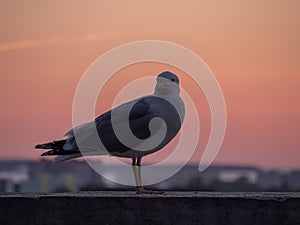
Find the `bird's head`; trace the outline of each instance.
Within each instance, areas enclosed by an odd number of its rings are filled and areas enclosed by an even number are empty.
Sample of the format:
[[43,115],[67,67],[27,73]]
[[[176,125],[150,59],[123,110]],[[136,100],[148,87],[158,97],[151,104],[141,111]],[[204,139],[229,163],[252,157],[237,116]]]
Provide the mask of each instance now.
[[155,89],[155,94],[159,95],[178,94],[179,94],[180,89],[179,88],[179,81],[178,77],[174,74],[168,71],[166,71],[158,75],[157,79],[157,83]]

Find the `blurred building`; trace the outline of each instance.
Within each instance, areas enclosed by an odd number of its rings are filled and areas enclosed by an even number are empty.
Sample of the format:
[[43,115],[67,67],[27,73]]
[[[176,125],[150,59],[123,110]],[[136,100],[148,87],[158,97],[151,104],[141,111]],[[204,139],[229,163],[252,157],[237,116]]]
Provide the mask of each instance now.
[[[99,175],[84,161],[76,161],[76,160],[55,164],[47,160],[36,161],[20,160],[0,160],[0,192],[73,192],[93,190],[134,190],[133,187],[118,184],[109,180],[124,179],[133,179],[132,173],[130,165],[125,165],[121,166],[102,164],[101,161],[93,161],[100,168],[104,177]],[[178,171],[175,175],[157,184],[151,186],[151,188],[166,190],[199,191],[300,191],[300,170],[285,171],[279,170],[262,170],[255,167],[239,166],[211,166],[203,172],[198,172],[198,165],[186,165],[182,169],[177,165],[167,165],[163,166],[144,167],[142,173],[146,184],[147,178],[155,176],[166,177],[172,171]]]
[[86,163],[78,161],[71,161],[63,163],[54,164],[46,160],[38,161],[29,161],[17,160],[3,161],[0,161],[0,178],[1,182],[0,189],[1,192],[12,192],[16,191],[21,192],[60,192],[79,191],[83,187],[87,187],[93,185],[101,185],[101,178],[95,174],[92,170]]

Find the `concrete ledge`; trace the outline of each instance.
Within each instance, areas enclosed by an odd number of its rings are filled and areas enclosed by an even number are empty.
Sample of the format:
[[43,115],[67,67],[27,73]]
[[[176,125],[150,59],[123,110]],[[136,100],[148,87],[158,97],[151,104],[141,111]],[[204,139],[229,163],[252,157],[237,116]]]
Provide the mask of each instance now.
[[190,225],[194,224],[209,225],[218,224],[231,225],[257,225],[268,224],[277,225],[292,224],[290,225],[300,224],[300,193],[223,193],[201,192],[167,192],[161,195],[136,195],[132,192],[82,192],[78,193],[40,194],[29,193],[7,194],[0,194],[0,224],[6,224],[13,225],[17,224],[36,225],[64,225],[68,224],[72,225],[107,224],[136,224],[140,225],[151,224],[179,224]]

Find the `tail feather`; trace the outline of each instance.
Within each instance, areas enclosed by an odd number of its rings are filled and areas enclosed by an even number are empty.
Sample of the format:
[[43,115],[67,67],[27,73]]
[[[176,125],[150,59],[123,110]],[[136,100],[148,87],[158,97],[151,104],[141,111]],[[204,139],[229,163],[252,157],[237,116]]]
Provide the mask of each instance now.
[[66,140],[57,140],[59,141],[48,142],[50,143],[39,144],[35,146],[35,148],[40,149],[52,149],[50,150],[45,152],[41,154],[41,156],[58,155],[69,155],[76,154],[79,152],[76,150],[65,150],[64,147]]
[[[47,143],[41,144],[36,145],[35,148],[40,149],[49,149],[49,150],[41,154],[41,156],[56,156],[53,161],[53,163],[61,162],[64,161],[76,158],[83,156],[82,155],[78,148],[73,146],[70,146],[73,148],[69,148],[71,147],[66,145],[70,144],[68,142],[68,138],[67,140],[63,139],[64,140],[55,141]],[[101,155],[105,155],[108,153],[99,151],[97,149],[93,148],[86,147],[85,150],[85,156],[90,155],[88,156]]]
[[68,150],[58,149],[52,149],[54,150],[50,150],[45,152],[40,155],[42,156],[57,155],[69,155],[76,154],[79,152],[77,151]]
[[51,151],[47,151],[41,154],[41,156],[54,155],[54,151],[56,150],[49,150]]
[[55,141],[47,143],[41,144],[36,145],[35,148],[40,149],[63,149],[63,147],[66,142],[66,140],[62,139],[64,140]]
[[36,145],[35,148],[40,149],[53,149],[53,142],[48,142],[50,143],[40,144]]

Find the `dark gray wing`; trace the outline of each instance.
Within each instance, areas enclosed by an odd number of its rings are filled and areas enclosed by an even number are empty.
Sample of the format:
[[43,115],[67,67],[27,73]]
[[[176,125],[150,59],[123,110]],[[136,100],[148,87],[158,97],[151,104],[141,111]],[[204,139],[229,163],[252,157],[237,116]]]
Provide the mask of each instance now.
[[[118,113],[122,114],[121,110],[125,110],[124,107],[132,107],[129,114],[129,121],[126,121],[126,118],[121,118],[118,122],[123,123],[129,122],[129,126],[133,135],[142,140],[147,139],[151,134],[149,128],[149,123],[151,119],[159,116],[154,112],[150,112],[151,105],[145,101],[145,97],[132,104],[133,106],[129,104],[119,107],[113,110],[117,110],[115,115],[118,117]],[[103,144],[108,152],[117,152],[121,153],[129,150],[129,148],[122,143],[120,141],[116,135],[112,123],[112,111],[109,111],[95,119],[96,126],[98,134]]]
[[[114,124],[117,130],[119,124],[125,123],[129,123],[130,131],[120,132],[126,138],[127,132],[130,132],[141,141],[133,144],[133,146],[137,146],[144,140],[150,137],[151,133],[149,129],[149,123],[153,118],[158,117],[165,121],[167,128],[167,133],[162,143],[154,149],[159,149],[165,146],[178,132],[181,126],[180,118],[175,108],[167,101],[159,97],[153,96],[147,96],[121,105],[99,116],[93,121],[74,128],[76,130],[76,140],[80,139],[81,143],[84,143],[87,147],[96,151],[97,146],[92,144],[96,134],[100,138],[102,143],[108,152],[112,153],[116,152],[123,153],[131,149],[123,144],[116,135],[112,123],[112,113],[114,116]],[[66,134],[69,138],[69,143],[76,144],[73,132],[73,129]],[[154,129],[153,134],[160,129],[159,125]],[[129,117],[125,114],[130,110]],[[96,131],[94,128],[94,122],[96,126]],[[97,149],[101,152],[101,149]],[[73,147],[69,150],[74,149]]]
[[[76,140],[80,142],[80,146],[87,146],[87,152],[90,148],[92,151],[97,150],[101,152],[101,149],[97,149],[95,142],[95,137],[100,139],[102,143],[108,152],[118,152],[120,153],[128,151],[130,148],[121,143],[117,137],[113,128],[112,121],[112,114],[114,114],[114,124],[117,128],[119,124],[128,122],[132,133],[138,138],[142,140],[148,138],[151,134],[148,126],[151,119],[158,116],[154,112],[150,112],[151,105],[144,100],[148,97],[139,99],[121,105],[99,116],[93,121],[81,125],[71,130],[66,133],[67,139],[66,150],[73,150],[78,149],[75,139],[74,134],[74,130],[76,130]],[[129,122],[128,117],[124,116],[124,112],[128,111],[130,109],[129,118]],[[94,123],[96,126],[96,131],[94,128]],[[124,133],[125,137],[127,135]]]

